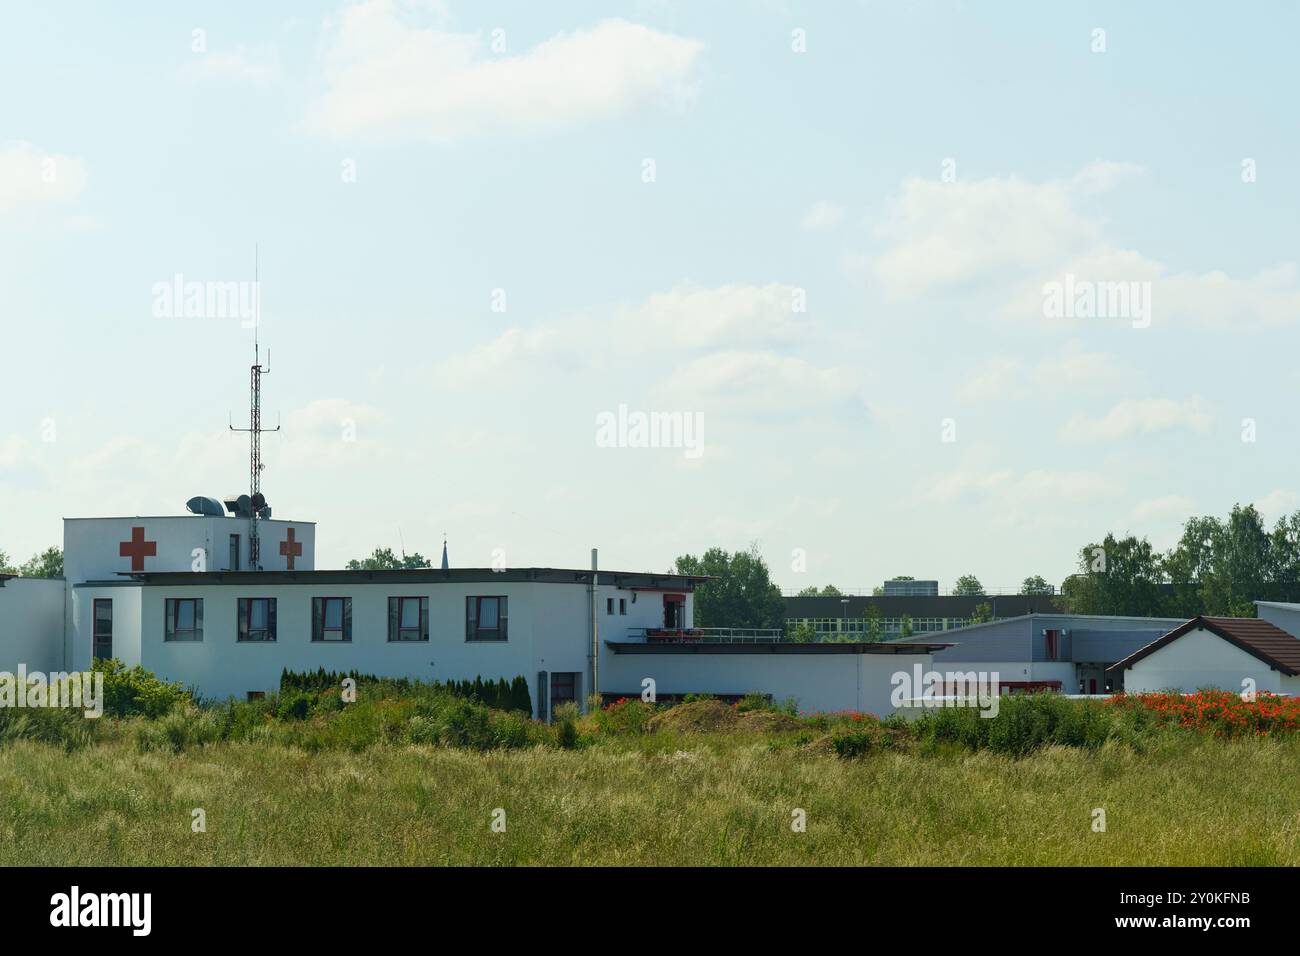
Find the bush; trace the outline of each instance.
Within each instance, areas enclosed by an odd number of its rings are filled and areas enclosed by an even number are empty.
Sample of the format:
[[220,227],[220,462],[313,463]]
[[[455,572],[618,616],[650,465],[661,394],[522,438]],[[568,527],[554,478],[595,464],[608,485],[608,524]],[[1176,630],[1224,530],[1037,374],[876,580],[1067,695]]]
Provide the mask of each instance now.
[[1069,700],[1059,694],[1043,692],[1024,695],[1003,695],[998,700],[999,709],[996,716],[988,717],[977,707],[946,707],[923,711],[915,726],[918,735],[930,742],[956,744],[968,750],[984,749],[1019,757],[1051,744],[1092,749],[1097,749],[1114,735],[1117,723],[1113,714],[1098,702]]
[[122,717],[138,715],[148,717],[160,717],[172,711],[177,705],[191,700],[191,694],[178,682],[164,682],[139,665],[128,669],[121,661],[114,659],[96,659],[91,671],[104,674],[104,712],[112,716]]
[[736,704],[736,710],[741,713],[773,709],[770,695],[752,692],[744,695]]
[[639,735],[648,732],[648,723],[656,712],[656,707],[637,698],[621,698],[616,701],[591,711],[592,720],[601,734],[620,735]]
[[278,720],[302,720],[306,718],[313,706],[314,698],[310,694],[300,691],[286,691],[279,695],[275,712]]

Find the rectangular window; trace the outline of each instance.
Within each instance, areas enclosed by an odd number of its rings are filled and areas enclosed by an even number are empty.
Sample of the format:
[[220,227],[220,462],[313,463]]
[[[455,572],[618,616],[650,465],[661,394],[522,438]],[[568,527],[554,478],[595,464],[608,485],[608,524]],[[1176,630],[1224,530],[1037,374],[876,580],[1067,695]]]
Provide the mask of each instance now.
[[429,641],[429,598],[418,597],[392,597],[388,599],[389,618],[388,641]]
[[312,640],[328,642],[350,642],[352,638],[351,599],[346,597],[313,597],[312,614]]
[[506,596],[466,597],[467,614],[466,627],[466,641],[506,641],[508,609]]
[[236,571],[240,569],[240,536],[236,534],[229,535],[229,570]]
[[268,598],[239,598],[238,603],[238,621],[237,640],[252,642],[272,642],[276,640],[276,599]]
[[1059,631],[1052,629],[1045,630],[1046,655],[1046,659],[1050,661],[1058,660],[1058,645]]
[[95,659],[112,659],[113,616],[111,599],[93,599],[93,655]]
[[165,599],[165,641],[190,642],[203,640],[203,599]]
[[610,597],[612,598],[607,598],[607,614],[611,616],[614,612],[614,598]]
[[619,615],[627,615],[627,598],[619,598]]

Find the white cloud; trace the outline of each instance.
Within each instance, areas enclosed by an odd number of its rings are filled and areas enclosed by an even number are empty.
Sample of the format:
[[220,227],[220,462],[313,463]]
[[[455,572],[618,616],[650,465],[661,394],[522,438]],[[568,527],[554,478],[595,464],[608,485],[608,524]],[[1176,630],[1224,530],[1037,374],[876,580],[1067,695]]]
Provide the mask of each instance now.
[[1114,356],[1106,353],[1081,351],[1076,344],[1071,344],[1062,354],[1046,359],[1038,365],[1033,374],[1034,382],[1041,392],[1054,389],[1075,392],[1090,388],[1102,388],[1116,384],[1124,379],[1123,366]]
[[251,50],[242,47],[232,51],[216,51],[197,54],[181,68],[181,77],[190,81],[206,81],[229,82],[266,88],[279,81],[281,72],[278,54],[273,50]]
[[1300,495],[1293,491],[1285,489],[1276,489],[1254,501],[1257,509],[1266,521],[1271,523],[1294,512],[1300,505]]
[[1203,431],[1209,427],[1211,417],[1207,404],[1196,397],[1179,402],[1171,399],[1126,399],[1116,404],[1102,417],[1097,420],[1075,415],[1062,429],[1060,437],[1067,440],[1084,441],[1118,440],[1136,435],[1144,435],[1181,428]]
[[974,403],[993,400],[1018,391],[1018,387],[1023,381],[1022,364],[1018,359],[1004,356],[996,356],[984,361],[956,390],[956,398],[963,403]]
[[[804,330],[807,315],[793,311],[795,287],[774,283],[763,286],[732,284],[709,288],[685,286],[652,295],[641,304],[613,309],[612,317],[596,313],[579,314],[529,327],[511,326],[488,342],[444,360],[432,376],[439,387],[452,390],[475,387],[488,380],[517,379],[529,373],[599,367],[622,356],[643,356],[653,353],[691,352],[761,346],[794,341]],[[592,342],[602,342],[603,348],[593,349]]]
[[666,33],[620,19],[607,20],[591,28],[558,35],[522,53],[492,53],[483,37],[419,25],[392,0],[367,0],[347,8],[326,27],[325,73],[328,87],[307,112],[306,126],[315,133],[336,138],[369,135],[395,140],[448,141],[493,131],[555,128],[621,115],[647,104],[688,101],[693,94],[694,72],[704,46],[700,41]]
[[889,247],[871,262],[872,272],[892,296],[904,299],[990,277],[1007,271],[1018,272],[1045,268],[1095,247],[1101,233],[1101,225],[1078,210],[1079,199],[1109,188],[1136,171],[1136,166],[1096,162],[1069,179],[1035,183],[1013,176],[970,181],[946,182],[916,178],[905,181],[900,191],[889,203],[886,217],[875,232]]
[[1134,507],[1133,517],[1136,522],[1166,521],[1170,519],[1183,520],[1195,513],[1196,505],[1192,499],[1183,495],[1166,495],[1142,500]]
[[948,504],[971,498],[989,500],[993,511],[1012,509],[1026,502],[1076,502],[1111,495],[1117,491],[1117,483],[1109,476],[1096,472],[1080,470],[1048,470],[1036,469],[1020,474],[1008,469],[983,470],[978,468],[964,468],[942,475],[929,483],[920,493],[920,500],[929,503]]
[[731,284],[713,288],[680,287],[669,292],[654,294],[643,305],[621,312],[622,332],[631,342],[639,342],[641,348],[667,346],[691,349],[752,344],[793,340],[799,333],[803,313],[795,312],[793,306],[798,290],[791,286],[773,283],[763,286]]
[[843,220],[845,213],[843,207],[826,200],[819,200],[812,205],[805,214],[801,222],[802,228],[809,230],[821,230],[833,228]]
[[75,198],[85,187],[87,175],[84,163],[78,158],[45,152],[26,141],[16,141],[0,146],[0,214],[25,202],[61,202]]
[[860,402],[858,373],[848,369],[818,367],[801,358],[760,351],[724,351],[703,356],[676,369],[658,390],[666,407],[716,411],[755,411],[784,412],[849,402]]

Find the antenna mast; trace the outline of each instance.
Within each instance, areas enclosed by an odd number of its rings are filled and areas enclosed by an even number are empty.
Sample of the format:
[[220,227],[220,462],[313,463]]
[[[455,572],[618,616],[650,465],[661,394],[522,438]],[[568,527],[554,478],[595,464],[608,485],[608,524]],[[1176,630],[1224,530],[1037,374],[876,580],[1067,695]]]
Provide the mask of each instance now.
[[249,541],[249,565],[252,570],[260,570],[260,539],[258,526],[261,511],[265,508],[265,500],[261,493],[261,473],[264,468],[261,453],[261,436],[264,431],[275,432],[280,430],[279,423],[274,429],[263,429],[261,422],[261,376],[270,373],[269,349],[267,365],[264,369],[260,362],[260,266],[258,249],[255,244],[254,320],[255,344],[255,361],[250,370],[250,424],[248,429],[236,429],[231,425],[231,431],[247,431],[250,436],[250,457],[249,470],[251,513]]

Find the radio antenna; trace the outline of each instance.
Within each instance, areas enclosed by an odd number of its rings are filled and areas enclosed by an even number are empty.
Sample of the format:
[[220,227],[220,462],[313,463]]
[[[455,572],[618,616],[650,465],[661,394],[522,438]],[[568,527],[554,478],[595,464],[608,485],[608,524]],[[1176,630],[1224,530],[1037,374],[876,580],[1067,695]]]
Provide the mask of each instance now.
[[237,429],[231,424],[230,429],[237,432],[247,432],[250,436],[249,482],[250,488],[251,515],[249,538],[249,567],[254,570],[260,570],[260,539],[258,523],[266,506],[265,499],[261,492],[261,473],[264,468],[261,452],[261,435],[265,432],[279,432],[281,427],[278,422],[276,428],[264,429],[261,422],[261,377],[265,374],[270,374],[270,353],[268,349],[268,362],[264,369],[260,361],[260,260],[258,247],[255,243],[255,277],[253,294],[254,316],[255,361],[250,370],[250,421],[248,429]]

